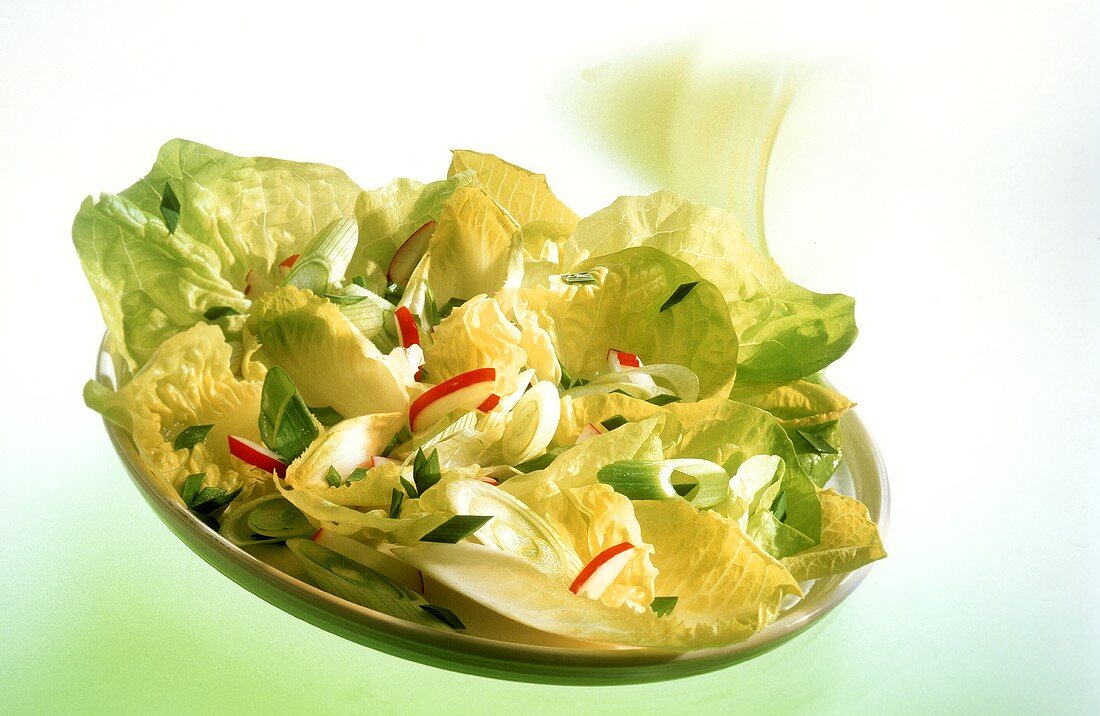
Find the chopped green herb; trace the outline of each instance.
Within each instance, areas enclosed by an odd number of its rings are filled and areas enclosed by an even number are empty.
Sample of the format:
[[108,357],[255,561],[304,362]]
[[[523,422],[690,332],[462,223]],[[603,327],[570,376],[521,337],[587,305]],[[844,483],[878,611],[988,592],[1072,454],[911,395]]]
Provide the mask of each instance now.
[[400,475],[399,480],[409,498],[415,498],[419,497],[419,493],[414,485],[408,479]]
[[227,505],[241,493],[242,488],[238,488],[230,493],[221,488],[211,487],[204,487],[195,497],[193,503],[190,507],[191,511],[204,515],[210,515],[217,510]]
[[672,294],[662,305],[659,310],[659,314],[669,309],[684,300],[698,284],[698,281],[681,284],[676,288]]
[[811,447],[817,454],[838,454],[838,450],[821,434],[804,430],[795,430]]
[[180,490],[180,495],[184,504],[189,508],[194,504],[195,499],[199,492],[206,475],[206,472],[190,474],[185,480]]
[[[396,282],[388,284],[384,293],[383,298],[389,302],[395,304],[399,302],[403,294],[403,290]],[[366,285],[362,286],[366,289]]]
[[654,598],[650,605],[651,610],[658,618],[666,616],[672,612],[678,601],[678,596],[659,596]]
[[440,321],[439,310],[433,293],[430,287],[425,287],[424,312],[424,320],[431,326],[436,326]]
[[403,426],[393,438],[388,445],[384,448],[380,454],[381,457],[388,457],[397,446],[410,439],[411,439],[411,433],[408,428]]
[[678,396],[669,394],[660,394],[648,399],[645,401],[657,406],[662,406],[680,401],[682,399]]
[[344,485],[344,480],[335,467],[330,465],[330,466],[325,476],[326,481],[333,487],[339,487]]
[[404,493],[396,488],[392,488],[390,505],[388,514],[390,518],[398,518],[400,514],[400,510],[405,497]]
[[368,288],[366,278],[361,275],[357,275],[351,279],[351,283],[358,286],[362,288]]
[[315,440],[319,433],[307,406],[299,394],[290,378],[282,368],[272,366],[266,374],[261,393],[259,425],[261,438],[266,446],[288,462],[298,457]]
[[176,437],[173,442],[173,449],[190,449],[199,443],[204,441],[211,430],[214,426],[213,424],[206,424],[204,425],[196,425],[190,426],[181,431]]
[[771,505],[770,510],[780,522],[784,522],[787,515],[787,494],[785,490],[780,492]]
[[324,297],[332,303],[340,306],[356,304],[366,299],[367,295],[360,295],[352,294],[348,295],[340,294],[325,293]]
[[613,430],[626,424],[629,422],[625,417],[620,414],[618,414],[601,421],[601,424],[609,431]]
[[564,366],[559,362],[561,374],[560,384],[562,388],[567,390],[571,387],[572,379],[570,375]]
[[417,492],[421,495],[441,480],[441,470],[437,451],[433,450],[429,456],[425,456],[422,449],[418,449],[413,461],[413,478]]
[[345,481],[346,484],[362,481],[367,476],[368,470],[362,467],[357,467],[348,475]]
[[170,184],[166,184],[162,196],[160,204],[160,212],[164,220],[170,234],[174,233],[180,218],[181,204]]
[[455,515],[431,531],[419,540],[423,542],[450,543],[456,543],[475,532],[492,519],[492,516],[463,515]]
[[528,473],[543,469],[547,467],[561,454],[569,447],[567,446],[553,448],[541,455],[521,463],[514,465],[516,469],[523,473]]
[[438,619],[443,623],[456,630],[465,630],[466,628],[459,618],[449,609],[437,605],[429,604],[423,604],[419,607],[429,614]]
[[314,416],[320,424],[326,427],[331,427],[344,420],[343,416],[333,408],[328,406],[320,407],[308,407],[309,412]]
[[240,311],[232,307],[223,305],[218,305],[208,308],[203,315],[204,319],[208,321],[215,321],[223,317],[241,315]]
[[465,300],[457,297],[452,297],[439,311],[440,318],[446,318],[452,313],[455,308],[459,307],[465,303]]
[[560,276],[560,279],[563,283],[571,285],[593,285],[598,283],[595,277],[589,272],[578,272],[574,273],[564,274]]

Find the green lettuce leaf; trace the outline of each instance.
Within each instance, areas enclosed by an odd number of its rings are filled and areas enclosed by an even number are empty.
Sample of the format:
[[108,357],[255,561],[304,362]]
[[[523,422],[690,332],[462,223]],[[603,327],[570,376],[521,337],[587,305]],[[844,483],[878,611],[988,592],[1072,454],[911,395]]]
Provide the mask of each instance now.
[[783,559],[784,563],[797,580],[803,581],[851,571],[886,556],[876,525],[870,518],[866,507],[856,499],[839,494],[832,490],[822,490],[819,494],[822,513],[821,535],[819,544],[809,549]]
[[[164,339],[202,320],[203,312],[215,306],[229,306],[244,313],[249,305],[243,293],[246,276],[251,269],[267,283],[278,283],[278,262],[301,250],[326,225],[336,219],[352,216],[361,189],[340,170],[322,165],[263,158],[243,158],[178,138],[163,145],[148,176],[116,196],[105,195],[97,202],[85,200],[73,224],[73,239],[110,331],[120,339],[120,354],[132,368],[143,364]],[[178,222],[170,232],[160,209],[166,191],[178,199]],[[231,335],[239,328],[239,321],[231,324]]]
[[518,285],[521,279],[523,255],[516,231],[517,225],[485,191],[472,187],[460,187],[444,203],[439,221],[429,242],[428,255],[430,261],[426,278],[437,305],[441,307],[452,298],[467,299],[479,294],[492,294],[508,284]]
[[[564,369],[572,376],[588,376],[607,368],[606,354],[610,348],[636,353],[645,363],[670,363],[688,367],[699,377],[701,396],[726,395],[733,384],[738,344],[724,299],[716,287],[700,277],[689,265],[653,248],[629,248],[576,266],[576,270],[591,273],[595,284],[567,284],[557,280],[521,292],[528,307],[538,315],[539,323],[548,331]],[[668,310],[659,310],[680,284],[699,282],[687,297]]]
[[413,369],[403,354],[405,349],[397,349],[385,356],[347,320],[336,305],[319,296],[288,286],[269,292],[256,301],[248,321],[248,328],[262,344],[262,354],[269,362],[285,369],[308,405],[331,407],[346,418],[375,413],[404,412],[408,406]]
[[821,384],[804,380],[799,380],[790,383],[768,384],[763,383],[736,385],[729,395],[730,399],[757,407],[772,414],[784,428],[801,429],[837,420],[855,404],[839,393]]
[[[348,270],[348,276],[362,275],[369,279],[373,277],[385,285],[384,275],[398,247],[418,229],[430,221],[438,221],[445,201],[460,187],[470,184],[474,178],[473,172],[460,172],[445,180],[425,184],[409,179],[398,179],[380,188],[361,192],[355,206],[355,215],[359,224],[360,240]],[[371,289],[379,292],[377,286]]]
[[563,265],[577,267],[589,260],[638,245],[654,247],[690,264],[701,276],[720,288],[729,305],[731,320],[739,338],[738,382],[786,382],[812,375],[842,355],[854,341],[857,332],[852,298],[839,294],[816,294],[789,281],[771,259],[758,252],[745,238],[732,214],[724,210],[691,203],[671,191],[660,191],[645,197],[621,197],[608,207],[580,221],[572,237],[563,246]]
[[534,173],[504,161],[494,155],[465,150],[455,150],[452,154],[452,160],[448,173],[449,178],[471,170],[476,175],[476,183],[507,211],[517,225],[523,225],[536,221],[544,221],[560,223],[571,227],[577,224],[578,216],[565,206],[550,190],[544,175]]
[[[260,442],[258,422],[262,380],[237,380],[231,368],[232,349],[218,328],[210,325],[197,325],[167,339],[130,381],[116,391],[93,381],[86,385],[84,395],[87,405],[121,427],[130,431],[143,463],[175,494],[189,474],[206,473],[203,484],[230,492],[243,487],[242,502],[257,497],[272,488],[270,476],[231,457],[228,450],[227,436],[232,434]],[[194,425],[214,425],[202,441],[189,448],[176,449],[173,444],[177,434]]]

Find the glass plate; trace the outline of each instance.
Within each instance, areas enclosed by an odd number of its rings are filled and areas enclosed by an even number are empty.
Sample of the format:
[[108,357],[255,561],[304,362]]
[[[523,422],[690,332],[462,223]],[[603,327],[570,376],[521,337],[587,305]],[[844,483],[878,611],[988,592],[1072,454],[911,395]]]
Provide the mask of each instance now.
[[[288,613],[339,636],[392,655],[449,670],[508,680],[579,685],[604,685],[649,682],[685,677],[712,671],[755,657],[776,647],[813,625],[842,601],[864,580],[871,566],[812,582],[803,598],[788,606],[775,622],[750,639],[730,646],[674,653],[650,648],[585,648],[529,645],[440,631],[401,620],[352,603],[318,589],[274,567],[225,540],[191,515],[182,505],[174,491],[144,468],[129,433],[105,421],[108,436],[139,492],[166,526],[204,561],[241,586]],[[845,456],[829,487],[862,500],[885,536],[889,507],[889,491],[884,464],[866,428],[851,410],[840,420]],[[97,380],[112,387],[116,384],[115,365],[121,365],[108,350],[109,341],[105,337],[97,362]]]

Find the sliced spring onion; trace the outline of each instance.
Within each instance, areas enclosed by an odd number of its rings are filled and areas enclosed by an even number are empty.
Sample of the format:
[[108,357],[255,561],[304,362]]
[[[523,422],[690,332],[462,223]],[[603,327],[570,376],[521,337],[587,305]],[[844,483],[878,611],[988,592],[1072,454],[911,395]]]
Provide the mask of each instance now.
[[418,449],[413,462],[413,478],[418,494],[422,494],[441,480],[441,473],[438,453],[435,449],[426,457],[422,449]]
[[563,274],[559,277],[562,283],[573,285],[593,285],[599,283],[591,272],[574,272],[576,273]]
[[684,300],[698,284],[698,281],[688,283],[680,284],[666,301],[661,306],[658,312],[662,313]]
[[357,467],[348,475],[344,482],[348,484],[361,481],[367,476],[367,469],[363,467]]
[[266,446],[288,462],[296,458],[317,438],[319,431],[307,407],[290,378],[284,370],[276,366],[268,369],[261,392],[259,426],[261,438]]
[[455,308],[462,306],[467,300],[456,297],[451,297],[443,307],[439,309],[439,315],[441,319],[449,316]]
[[678,596],[659,596],[654,598],[649,607],[658,618],[666,616],[672,612],[678,601]]
[[344,486],[344,479],[336,469],[335,467],[330,465],[326,474],[325,478],[329,485],[336,487]]
[[421,595],[373,569],[309,540],[301,539],[287,540],[288,546],[303,568],[318,586],[335,595],[357,604],[400,618],[424,625],[447,629],[452,629],[448,623],[420,608],[427,603]]
[[679,396],[668,394],[659,394],[645,400],[645,401],[657,406],[662,406],[677,402],[681,400]]
[[420,541],[426,542],[449,543],[456,543],[475,532],[491,520],[493,516],[463,515],[455,515],[422,537]]
[[189,426],[180,432],[173,441],[173,449],[190,449],[205,440],[210,431],[215,426],[212,424]]
[[395,519],[400,516],[400,510],[405,497],[404,493],[396,488],[392,488],[390,505],[389,509],[388,516]]
[[549,381],[541,381],[521,395],[511,412],[502,434],[501,443],[502,454],[506,462],[514,464],[521,464],[531,460],[545,451],[553,439],[560,417],[561,403],[556,385]]
[[348,306],[356,304],[367,299],[368,296],[350,292],[345,294],[324,293],[324,297],[333,303],[339,306]]
[[838,450],[822,435],[818,433],[800,429],[796,431],[811,447],[817,454],[838,454]]
[[323,295],[330,285],[342,279],[350,262],[358,241],[358,227],[356,221],[350,218],[334,219],[323,228],[303,250],[284,280],[283,284],[314,292],[319,295]]
[[455,615],[453,611],[441,606],[430,604],[421,604],[420,608],[440,621],[455,630],[465,630],[466,628],[462,621]]
[[327,406],[321,407],[308,407],[309,412],[315,417],[320,424],[326,427],[331,427],[344,420],[344,417],[337,411],[331,407]]
[[622,426],[629,422],[625,417],[620,414],[618,414],[601,421],[601,424],[608,432]]
[[181,204],[170,184],[166,183],[163,192],[159,208],[166,225],[170,234],[174,233],[180,218]]
[[403,476],[399,476],[399,481],[409,498],[415,498],[419,497],[419,493],[413,483]]
[[247,511],[246,522],[252,533],[275,540],[283,540],[296,537],[307,537],[315,533],[315,528],[298,508],[281,496],[271,495],[269,499],[260,502]]
[[633,500],[671,499],[682,497],[701,509],[711,507],[724,500],[728,492],[729,475],[721,466],[709,461],[698,459],[681,458],[657,461],[621,460],[609,464],[598,470],[597,479]]
[[515,465],[515,469],[523,473],[528,473],[543,469],[547,467],[560,455],[567,450],[569,446],[560,446],[551,449],[545,453],[539,456]]
[[240,311],[230,306],[220,305],[209,307],[203,314],[203,318],[208,321],[215,321],[224,317],[241,315]]
[[386,322],[395,310],[392,304],[367,289],[352,284],[343,287],[340,294],[326,294],[326,298],[337,305],[342,315],[358,329],[366,338],[375,339],[382,332]]

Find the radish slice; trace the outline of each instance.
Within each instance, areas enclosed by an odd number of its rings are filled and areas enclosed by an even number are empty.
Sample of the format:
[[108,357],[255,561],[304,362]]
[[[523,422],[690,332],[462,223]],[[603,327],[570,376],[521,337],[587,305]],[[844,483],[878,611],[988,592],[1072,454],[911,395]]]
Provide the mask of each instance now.
[[299,258],[301,254],[293,254],[278,264],[278,267],[282,276],[286,276]]
[[604,550],[595,556],[580,572],[569,588],[574,594],[582,594],[593,599],[599,599],[610,585],[624,569],[629,562],[636,548],[630,542],[624,542]]
[[392,258],[386,273],[388,281],[403,287],[407,284],[416,266],[427,251],[430,239],[435,229],[435,221],[429,221],[414,232],[397,250]]
[[479,478],[482,481],[490,485],[494,486],[498,486],[499,484],[498,480],[491,476],[486,475]]
[[601,434],[603,432],[596,426],[590,423],[580,432],[575,444],[579,444],[591,438]]
[[280,477],[285,477],[287,466],[279,456],[265,446],[236,435],[228,435],[229,452],[233,456],[248,464],[270,473],[274,473]]
[[607,351],[607,358],[610,369],[614,372],[620,372],[629,368],[640,368],[643,364],[636,354],[630,353],[613,348]]
[[408,307],[404,306],[399,306],[394,313],[397,327],[397,331],[402,347],[409,348],[413,345],[420,345],[420,335],[414,318]]
[[414,400],[409,409],[409,425],[414,432],[434,424],[453,410],[474,410],[493,394],[497,373],[495,368],[480,368],[460,374],[432,387]]
[[477,410],[487,413],[494,409],[499,404],[501,399],[500,396],[494,393],[487,398],[481,404],[477,406]]

